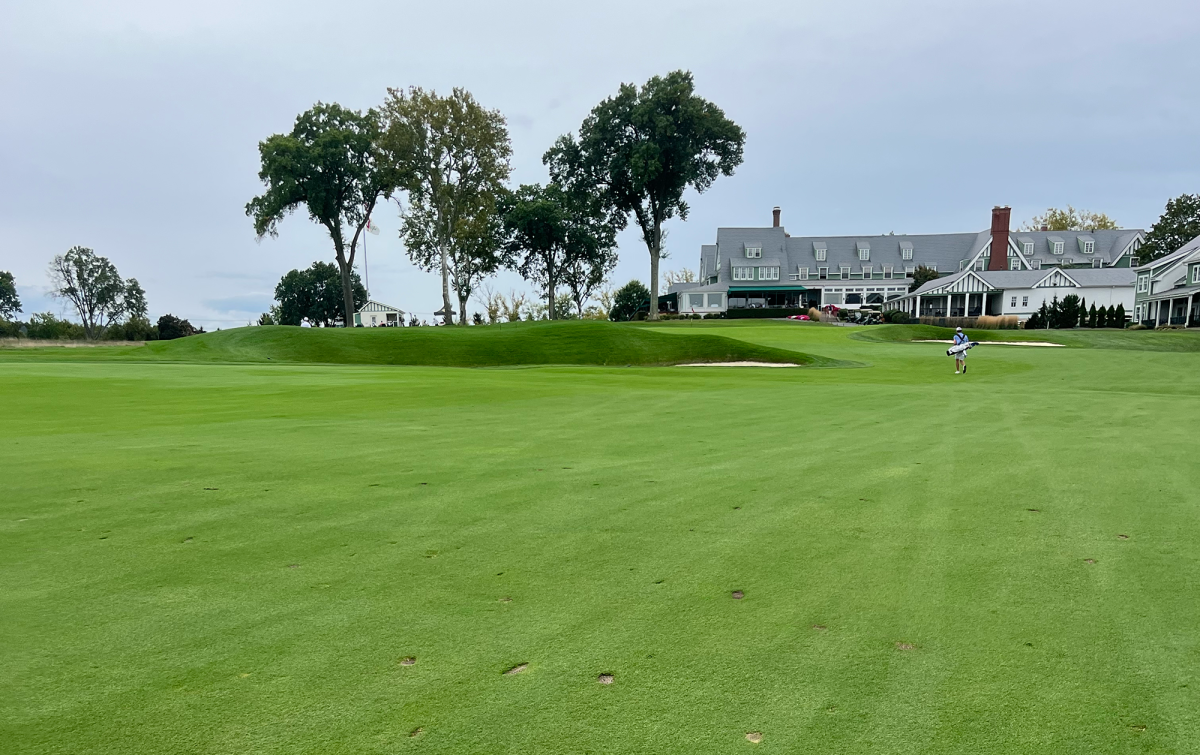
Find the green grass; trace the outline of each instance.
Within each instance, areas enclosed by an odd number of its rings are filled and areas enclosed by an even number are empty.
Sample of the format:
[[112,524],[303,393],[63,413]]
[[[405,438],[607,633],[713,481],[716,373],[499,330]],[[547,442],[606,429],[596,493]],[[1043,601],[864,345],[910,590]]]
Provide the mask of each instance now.
[[[775,323],[696,323],[629,328],[663,340],[709,335],[866,366],[855,370],[559,366],[515,370],[217,362],[211,353],[159,355],[101,350],[0,354],[0,753],[406,753],[1186,753],[1200,743],[1200,472],[1194,460],[1195,417],[1200,416],[1200,353],[1142,348],[1080,332],[1100,348],[981,347],[970,352],[968,376],[956,376],[942,345],[863,339],[886,330]],[[430,328],[421,337],[457,337]],[[1195,333],[1168,342],[1195,345]]]

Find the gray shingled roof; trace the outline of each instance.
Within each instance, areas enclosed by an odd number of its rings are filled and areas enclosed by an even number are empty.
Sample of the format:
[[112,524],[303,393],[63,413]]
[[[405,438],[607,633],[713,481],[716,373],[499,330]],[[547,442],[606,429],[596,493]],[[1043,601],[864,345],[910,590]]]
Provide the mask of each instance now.
[[[857,273],[864,264],[879,272],[885,264],[901,271],[907,266],[935,266],[941,272],[958,272],[960,260],[969,259],[990,239],[990,233],[816,237],[788,237],[782,228],[719,228],[717,239],[721,264],[721,281],[732,281],[731,266],[744,260],[746,266],[777,264],[781,267],[781,278],[803,266],[815,275],[817,267],[828,267],[835,272],[840,266],[849,266]],[[747,244],[763,248],[763,259],[746,259],[744,251]],[[914,251],[912,260],[903,260],[900,244],[903,240],[912,243]],[[826,245],[827,256],[825,261],[816,261],[814,243]],[[858,243],[869,244],[870,260],[859,260]],[[702,248],[702,259],[715,263],[716,255],[708,257],[710,245]],[[706,273],[711,275],[712,267],[706,266]]]
[[[1130,244],[1142,231],[1138,229],[1119,229],[1115,230],[1083,231],[1018,231],[1010,234],[1027,260],[1040,259],[1043,265],[1061,264],[1066,257],[1081,263],[1097,258],[1103,259],[1106,265],[1111,264]],[[1094,253],[1085,255],[1080,248],[1079,241],[1081,237],[1095,241]],[[1053,239],[1063,241],[1063,254],[1053,254],[1048,243]],[[1033,250],[1031,254],[1026,254],[1022,245],[1026,242],[1033,242]]]
[[[914,292],[908,293],[906,297],[921,295],[952,283],[972,272],[986,282],[994,289],[1031,288],[1045,278],[1055,273],[1058,268],[1048,268],[1039,270],[999,271],[965,271],[927,282]],[[1134,286],[1136,275],[1136,268],[1080,268],[1061,271],[1083,287]]]

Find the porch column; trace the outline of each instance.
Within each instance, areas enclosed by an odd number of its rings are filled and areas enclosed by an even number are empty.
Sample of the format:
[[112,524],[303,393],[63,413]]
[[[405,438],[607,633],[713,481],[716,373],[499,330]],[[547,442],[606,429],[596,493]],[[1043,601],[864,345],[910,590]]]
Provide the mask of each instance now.
[[1186,328],[1190,326],[1191,312],[1194,294],[1189,294],[1185,311],[1185,318],[1184,327]]
[[916,313],[915,317],[919,319],[920,315],[920,311],[921,297],[919,294],[915,299]]

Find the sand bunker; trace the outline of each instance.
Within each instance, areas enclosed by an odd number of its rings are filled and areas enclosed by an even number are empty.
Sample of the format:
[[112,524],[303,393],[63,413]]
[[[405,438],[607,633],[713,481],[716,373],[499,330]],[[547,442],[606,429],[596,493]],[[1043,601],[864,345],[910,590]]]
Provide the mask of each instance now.
[[[1064,347],[1064,344],[1035,341],[1021,341],[1017,342],[1003,341],[979,341],[979,345],[1003,345],[1026,346],[1055,347]],[[945,339],[919,339],[913,342],[924,343],[953,343],[953,340]]]

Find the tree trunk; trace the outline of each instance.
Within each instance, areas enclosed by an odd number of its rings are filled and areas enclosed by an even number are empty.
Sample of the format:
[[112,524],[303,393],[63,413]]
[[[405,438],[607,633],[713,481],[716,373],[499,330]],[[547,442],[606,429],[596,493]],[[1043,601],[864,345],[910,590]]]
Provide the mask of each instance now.
[[460,326],[464,326],[468,325],[467,312],[467,308],[468,298],[462,296],[461,291],[459,295],[460,311],[459,322]]
[[336,259],[338,263],[342,284],[344,304],[344,327],[350,328],[354,326],[354,315],[355,311],[353,295],[351,272],[344,254],[344,249],[341,241],[335,238]]
[[659,271],[661,240],[661,222],[656,217],[654,221],[653,238],[650,251],[651,257],[651,264],[650,309],[647,320],[659,320],[658,306],[659,286]]
[[450,292],[448,260],[447,252],[444,245],[440,249],[441,270],[443,293],[443,309],[444,325],[452,325],[453,321],[451,313],[453,308],[451,303]]
[[548,260],[547,269],[548,320],[556,320],[555,300],[556,286],[556,278],[553,263]]

